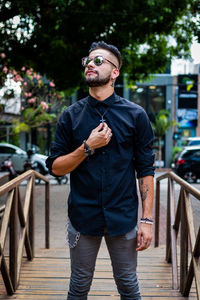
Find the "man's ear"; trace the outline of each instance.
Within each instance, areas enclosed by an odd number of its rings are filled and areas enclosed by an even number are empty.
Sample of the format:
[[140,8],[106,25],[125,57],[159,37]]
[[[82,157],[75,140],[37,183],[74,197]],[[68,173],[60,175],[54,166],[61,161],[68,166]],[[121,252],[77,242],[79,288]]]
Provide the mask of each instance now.
[[112,70],[112,79],[116,79],[119,75],[119,69],[115,68]]

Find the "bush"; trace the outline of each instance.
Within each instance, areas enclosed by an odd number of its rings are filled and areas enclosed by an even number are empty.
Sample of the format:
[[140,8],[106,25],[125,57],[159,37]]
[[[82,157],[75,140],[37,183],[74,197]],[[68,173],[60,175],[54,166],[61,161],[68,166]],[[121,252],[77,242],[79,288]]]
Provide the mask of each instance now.
[[175,157],[175,155],[181,151],[182,149],[183,148],[179,147],[176,146],[172,148],[172,163],[174,161]]

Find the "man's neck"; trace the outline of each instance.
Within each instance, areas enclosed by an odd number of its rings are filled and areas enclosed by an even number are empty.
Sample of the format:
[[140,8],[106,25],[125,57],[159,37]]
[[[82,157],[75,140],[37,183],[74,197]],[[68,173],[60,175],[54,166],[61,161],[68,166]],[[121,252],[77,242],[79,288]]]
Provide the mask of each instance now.
[[90,95],[96,99],[100,101],[102,101],[106,99],[113,94],[114,90],[114,88],[110,86],[106,87],[108,86],[103,86],[99,87],[90,87],[89,92]]

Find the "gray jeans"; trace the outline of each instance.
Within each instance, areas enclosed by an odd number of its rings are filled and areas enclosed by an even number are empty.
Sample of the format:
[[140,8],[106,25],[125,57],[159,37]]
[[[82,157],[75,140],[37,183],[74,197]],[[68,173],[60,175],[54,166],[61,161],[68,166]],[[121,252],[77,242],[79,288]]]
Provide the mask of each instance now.
[[[136,228],[129,233],[115,237],[110,237],[105,232],[105,240],[111,259],[114,277],[118,291],[121,296],[121,300],[141,300],[136,271],[137,263],[137,253],[135,249],[137,244],[136,235]],[[71,267],[71,275],[69,291],[67,300],[88,300],[87,296],[92,282],[96,259],[101,243],[102,237],[94,236],[81,235],[75,247],[70,249]]]

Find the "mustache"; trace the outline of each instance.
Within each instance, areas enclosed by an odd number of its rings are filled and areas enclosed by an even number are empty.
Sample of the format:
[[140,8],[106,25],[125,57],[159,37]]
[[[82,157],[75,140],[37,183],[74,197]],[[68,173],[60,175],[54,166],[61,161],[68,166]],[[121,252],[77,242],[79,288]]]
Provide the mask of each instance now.
[[97,74],[98,76],[99,74],[99,72],[95,70],[91,69],[88,69],[85,73],[86,76],[88,73],[92,71],[93,72]]

